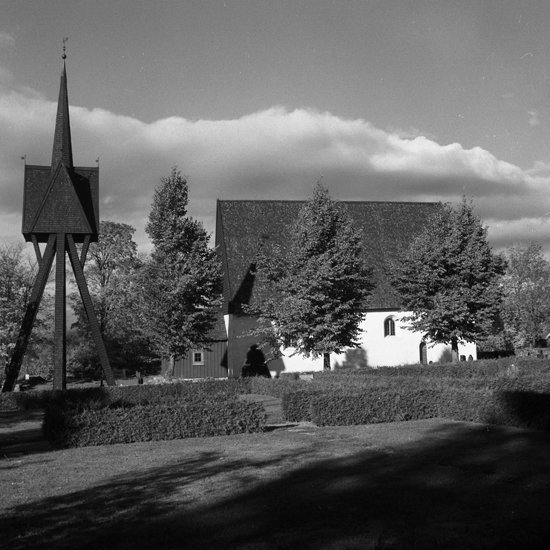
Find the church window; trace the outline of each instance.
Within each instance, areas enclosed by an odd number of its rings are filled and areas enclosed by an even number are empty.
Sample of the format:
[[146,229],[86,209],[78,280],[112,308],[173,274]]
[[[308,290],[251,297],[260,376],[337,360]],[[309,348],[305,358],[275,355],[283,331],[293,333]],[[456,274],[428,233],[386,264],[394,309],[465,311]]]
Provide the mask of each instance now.
[[393,318],[389,317],[385,319],[384,324],[384,335],[385,337],[390,336],[395,336],[395,322]]
[[197,366],[204,365],[204,351],[200,350],[194,350],[192,353],[192,364]]

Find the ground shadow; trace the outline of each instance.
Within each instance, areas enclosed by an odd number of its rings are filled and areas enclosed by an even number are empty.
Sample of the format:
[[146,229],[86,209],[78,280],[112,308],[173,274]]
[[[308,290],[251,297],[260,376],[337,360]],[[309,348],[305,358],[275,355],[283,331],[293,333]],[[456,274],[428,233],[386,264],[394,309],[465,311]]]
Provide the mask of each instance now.
[[[217,452],[204,452],[196,457],[108,479],[106,483],[69,494],[28,502],[0,518],[4,548],[15,550],[45,548],[93,550],[104,548],[161,550],[171,548],[208,549],[224,548],[261,549],[397,548],[438,549],[491,548],[547,548],[550,541],[549,513],[550,465],[547,458],[550,447],[550,435],[545,433],[452,422],[431,423],[423,438],[407,440],[406,422],[400,428],[403,442],[393,447],[374,445],[364,430],[361,437],[346,439],[347,452],[325,459],[318,452],[323,438],[338,447],[339,430],[309,427],[310,441],[267,457],[239,459]],[[279,430],[250,441],[276,444]],[[192,485],[201,487],[200,499],[188,492]],[[275,480],[268,472],[284,464]]]
[[0,411],[0,459],[11,458],[29,454],[34,454],[48,452],[52,450],[52,446],[44,438],[41,425],[44,414],[43,410],[35,410],[21,411],[17,410],[15,411]]

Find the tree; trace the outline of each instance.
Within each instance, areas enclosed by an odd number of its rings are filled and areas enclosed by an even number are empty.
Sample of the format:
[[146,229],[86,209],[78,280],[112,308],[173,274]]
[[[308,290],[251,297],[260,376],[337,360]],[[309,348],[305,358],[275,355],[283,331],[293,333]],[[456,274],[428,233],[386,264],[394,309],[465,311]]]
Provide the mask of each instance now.
[[314,189],[313,195],[301,209],[293,229],[288,247],[262,251],[256,260],[256,278],[258,282],[257,303],[250,306],[247,310],[259,317],[259,328],[256,332],[275,350],[288,347],[294,347],[297,353],[314,357],[324,356],[324,369],[330,369],[330,353],[359,345],[360,324],[366,313],[367,300],[373,288],[370,269],[365,266],[362,254],[361,233],[354,229],[344,206],[330,197],[327,190],[319,182]]
[[188,197],[188,186],[186,178],[174,167],[169,176],[161,179],[161,185],[156,189],[146,231],[155,245],[150,260],[144,267],[142,281],[144,312],[149,334],[159,354],[170,357],[170,369],[173,373],[174,357],[184,355],[192,348],[202,346],[208,342],[209,334],[215,323],[217,313],[221,305],[221,269],[215,251],[209,247],[209,237],[201,223],[187,215]]
[[410,323],[409,329],[424,333],[424,338],[436,343],[451,343],[454,361],[458,360],[458,342],[473,341],[490,333],[501,302],[500,277],[504,271],[505,263],[502,257],[495,255],[487,241],[487,232],[473,212],[473,204],[463,196],[462,204],[456,209],[447,203],[430,220],[425,229],[413,242],[402,258],[392,266],[391,279],[401,298],[401,309],[412,313],[402,318]]
[[[136,291],[139,271],[143,263],[138,257],[136,244],[133,240],[134,228],[126,224],[109,221],[101,221],[98,242],[90,244],[85,267],[86,279],[98,321],[99,327],[111,361],[115,367],[146,372],[151,363],[152,359],[147,340],[139,330],[139,296]],[[77,293],[73,293],[70,297],[76,320],[71,327],[76,330],[77,339],[70,361],[73,370],[93,374],[102,371],[98,356],[92,341],[90,326],[81,300]]]
[[[23,318],[32,290],[38,267],[25,257],[22,245],[1,245],[0,250],[0,356],[5,364],[8,361],[17,340]],[[49,299],[45,296],[42,301],[41,314],[36,320],[32,336],[30,340],[26,361],[31,362],[40,355],[43,363],[51,366],[51,358],[46,356],[51,344],[51,339],[47,327],[52,318],[48,309]]]
[[507,252],[508,267],[503,279],[504,299],[502,307],[502,316],[506,329],[512,336],[516,347],[535,346],[537,341],[545,337],[550,327],[550,264],[543,255],[542,246],[534,241],[525,246],[518,246],[510,248]]

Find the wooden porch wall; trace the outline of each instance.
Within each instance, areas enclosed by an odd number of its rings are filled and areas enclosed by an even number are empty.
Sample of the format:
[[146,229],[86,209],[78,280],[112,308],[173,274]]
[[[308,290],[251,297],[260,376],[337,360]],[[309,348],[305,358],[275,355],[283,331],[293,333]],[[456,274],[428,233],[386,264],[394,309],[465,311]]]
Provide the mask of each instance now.
[[[228,378],[227,363],[226,353],[227,349],[227,342],[216,342],[209,345],[210,351],[204,351],[204,365],[192,365],[192,351],[189,352],[186,357],[181,357],[176,359],[174,367],[174,377],[188,379],[211,378]],[[168,360],[163,359],[162,364],[162,372],[165,373],[168,367]]]

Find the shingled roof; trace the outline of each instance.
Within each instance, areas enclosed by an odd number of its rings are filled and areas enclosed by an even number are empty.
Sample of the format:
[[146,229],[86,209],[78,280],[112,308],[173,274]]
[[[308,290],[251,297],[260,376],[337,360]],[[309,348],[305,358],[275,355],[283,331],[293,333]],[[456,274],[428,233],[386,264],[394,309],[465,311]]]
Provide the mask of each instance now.
[[[224,313],[231,313],[239,310],[239,304],[248,302],[253,291],[253,278],[250,273],[250,268],[261,244],[267,242],[283,246],[290,241],[291,229],[305,201],[221,200],[217,200],[216,243],[221,259],[224,273]],[[345,205],[355,227],[361,231],[364,257],[368,266],[372,268],[376,287],[370,298],[370,309],[399,309],[399,299],[387,280],[386,273],[389,262],[397,259],[406,250],[413,239],[423,229],[428,218],[441,208],[441,203],[408,202],[341,201]]]
[[35,236],[38,242],[46,242],[50,233],[71,233],[76,242],[82,242],[85,236],[90,237],[91,242],[97,241],[99,225],[99,169],[95,167],[73,167],[73,161],[68,101],[66,68],[64,62],[61,78],[53,145],[51,166],[25,165],[25,174],[22,233],[28,242]]

